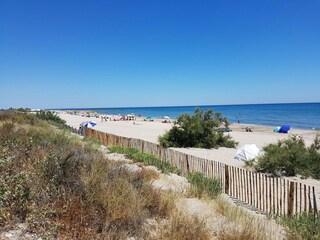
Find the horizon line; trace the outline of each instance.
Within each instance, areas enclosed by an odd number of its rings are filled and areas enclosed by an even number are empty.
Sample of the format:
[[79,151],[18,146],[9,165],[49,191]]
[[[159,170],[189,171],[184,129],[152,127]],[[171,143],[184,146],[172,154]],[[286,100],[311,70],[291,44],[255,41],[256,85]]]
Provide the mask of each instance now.
[[231,104],[210,104],[190,105],[185,105],[157,106],[142,106],[132,107],[134,106],[128,107],[78,107],[80,108],[75,107],[69,108],[64,107],[62,108],[44,108],[44,110],[78,110],[97,109],[103,109],[107,108],[110,109],[129,108],[166,108],[185,107],[199,107],[218,106],[236,106],[255,105],[273,105],[292,104],[316,104],[320,103],[320,102],[295,102],[287,103],[289,102],[285,102],[283,103],[251,103]]

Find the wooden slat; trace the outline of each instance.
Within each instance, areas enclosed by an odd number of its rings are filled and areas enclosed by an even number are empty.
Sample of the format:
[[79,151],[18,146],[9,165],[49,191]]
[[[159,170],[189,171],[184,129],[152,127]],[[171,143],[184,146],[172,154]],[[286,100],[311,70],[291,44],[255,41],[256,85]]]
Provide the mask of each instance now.
[[249,203],[252,207],[253,205],[253,196],[254,196],[253,192],[252,177],[253,173],[252,171],[248,171],[249,177],[249,185],[250,191],[249,189],[250,195],[250,201]]
[[262,206],[261,210],[265,212],[265,189],[264,185],[265,181],[264,182],[264,177],[261,173],[260,177],[261,175],[262,190],[262,195],[261,193],[262,197],[261,195],[262,202]]
[[275,183],[275,179],[273,176],[272,181],[272,187],[273,185],[272,192],[272,213],[275,214],[276,212],[275,207],[276,203],[275,198],[275,186],[276,188]]
[[239,179],[239,168],[236,168],[236,179],[237,193],[236,198],[239,199],[240,199],[240,194]]
[[267,212],[268,214],[269,210],[269,203],[268,199],[269,201],[268,197],[269,193],[268,188],[268,178],[265,174],[264,178],[265,176],[265,190],[266,188],[265,195],[265,206],[266,204],[265,208],[265,212]]
[[229,189],[229,171],[228,167],[225,167],[225,192],[226,194],[230,194]]
[[304,185],[304,211],[307,212],[307,188],[305,184]]
[[290,181],[292,182],[287,183],[289,184],[288,195],[288,207],[287,211],[289,217],[290,216],[293,214],[294,202],[294,188],[295,190],[294,185],[295,187],[294,182]]
[[295,183],[295,213],[299,212],[298,211],[298,185],[296,181]]
[[318,211],[316,197],[315,192],[315,188],[313,185],[312,189],[313,195],[313,201],[314,201],[313,205],[313,209],[316,214]]
[[312,203],[310,195],[311,193],[310,186],[308,186],[308,201],[309,205],[308,203],[309,207],[308,211],[309,209],[309,212],[312,212]]
[[245,171],[246,181],[246,201],[249,205],[250,201],[250,192],[249,177],[249,172],[247,171]]
[[299,212],[302,212],[302,183],[299,183],[299,188],[300,188],[299,192],[300,194],[299,193],[300,201],[299,208]]

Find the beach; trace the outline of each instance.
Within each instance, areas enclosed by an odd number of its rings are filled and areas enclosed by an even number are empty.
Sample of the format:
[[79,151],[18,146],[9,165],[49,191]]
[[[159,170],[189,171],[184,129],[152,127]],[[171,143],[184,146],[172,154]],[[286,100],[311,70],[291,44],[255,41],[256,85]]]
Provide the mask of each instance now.
[[[59,111],[58,116],[65,120],[68,125],[79,129],[80,124],[85,121],[94,121],[98,124],[93,128],[96,130],[121,136],[140,139],[158,144],[158,137],[172,128],[173,123],[162,123],[162,119],[156,119],[153,121],[146,121],[142,118],[136,118],[135,120],[127,121],[101,121],[101,117],[89,117],[71,114],[64,111]],[[304,139],[306,145],[310,145],[319,132],[320,131],[311,130],[291,129],[288,134],[274,133],[272,127],[262,126],[247,124],[231,124],[230,128],[232,131],[228,133],[234,140],[238,142],[238,148],[246,144],[256,144],[260,151],[265,146],[271,143],[275,143],[279,140],[282,140],[294,135],[298,135]],[[217,161],[233,166],[244,167],[244,162],[233,159],[237,149],[222,147],[218,149],[181,148],[175,148],[176,150],[199,157]],[[246,132],[245,127],[251,128],[252,132]],[[112,119],[115,116],[107,116]]]

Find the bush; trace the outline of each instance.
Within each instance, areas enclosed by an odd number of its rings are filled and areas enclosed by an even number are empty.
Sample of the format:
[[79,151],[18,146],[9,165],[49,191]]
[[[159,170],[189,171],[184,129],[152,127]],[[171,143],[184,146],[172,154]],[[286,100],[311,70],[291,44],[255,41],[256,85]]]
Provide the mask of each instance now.
[[288,217],[289,216],[279,217],[277,218],[277,222],[287,227],[287,235],[288,239],[301,239],[313,240],[320,239],[320,216],[317,214],[313,213],[309,213],[305,212],[307,213],[302,213]]
[[256,170],[271,173],[275,175],[279,175],[283,174],[287,176],[293,176],[299,174],[307,177],[310,176],[317,179],[320,179],[320,171],[319,173],[320,165],[320,138],[316,137],[313,144],[309,147],[306,147],[304,142],[300,137],[294,136],[290,138],[285,140],[279,141],[275,144],[271,144],[263,148],[265,154],[257,159]]
[[47,121],[50,123],[59,127],[65,127],[66,122],[58,116],[51,111],[44,111],[42,110],[38,112],[37,113],[36,115],[39,119]]
[[207,148],[230,147],[236,147],[236,142],[232,140],[229,135],[225,135],[221,132],[216,130],[216,128],[222,125],[228,126],[229,124],[226,118],[222,117],[222,113],[213,112],[211,109],[205,112],[197,108],[192,116],[185,114],[180,115],[176,121],[172,129],[164,134],[165,135],[159,137],[159,141],[162,146],[167,147],[190,147]]

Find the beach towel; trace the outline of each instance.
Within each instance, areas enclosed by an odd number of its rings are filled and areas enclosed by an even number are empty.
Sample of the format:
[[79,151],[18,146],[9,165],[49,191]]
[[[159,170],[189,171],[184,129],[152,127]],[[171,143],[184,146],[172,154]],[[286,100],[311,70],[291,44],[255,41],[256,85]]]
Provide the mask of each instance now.
[[275,132],[279,132],[279,131],[281,127],[279,126],[276,127],[276,129],[275,127],[273,131]]

